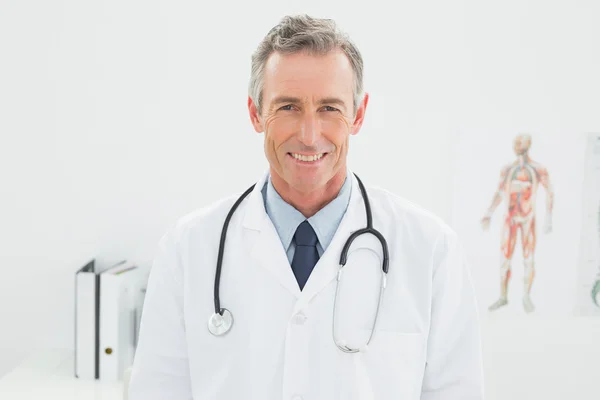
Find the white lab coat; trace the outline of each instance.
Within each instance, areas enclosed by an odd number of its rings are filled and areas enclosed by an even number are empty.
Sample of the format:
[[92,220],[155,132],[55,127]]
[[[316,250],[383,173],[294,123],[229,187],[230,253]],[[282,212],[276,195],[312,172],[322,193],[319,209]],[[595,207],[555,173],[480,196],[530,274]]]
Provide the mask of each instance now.
[[[221,306],[231,310],[234,320],[232,330],[224,336],[212,337],[207,328],[207,320],[214,310],[213,291],[217,253],[223,222],[237,195],[195,212],[179,220],[162,239],[150,274],[130,388],[130,400],[286,399],[323,400],[339,399],[478,400],[483,398],[482,367],[477,309],[471,280],[457,236],[442,221],[408,202],[384,190],[367,187],[373,214],[373,224],[387,239],[390,257],[389,273],[373,339],[363,352],[351,354],[341,352],[334,343],[332,333],[333,308],[341,248],[351,233],[366,226],[365,207],[354,175],[349,206],[331,243],[315,267],[303,291],[299,289],[280,240],[265,210],[260,190],[266,178],[266,173],[253,191],[239,207],[230,222],[221,278]],[[378,241],[371,235],[363,235],[353,243],[344,272],[337,305],[337,336],[350,345],[358,346],[368,338],[377,304],[382,252]]]

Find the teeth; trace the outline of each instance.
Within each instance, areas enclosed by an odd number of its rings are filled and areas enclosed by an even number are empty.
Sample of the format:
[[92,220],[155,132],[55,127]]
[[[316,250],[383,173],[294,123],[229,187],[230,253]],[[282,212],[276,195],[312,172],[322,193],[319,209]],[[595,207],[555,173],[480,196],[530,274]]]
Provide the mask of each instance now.
[[296,153],[292,153],[292,156],[296,159],[301,161],[310,162],[319,160],[325,154],[323,153],[322,153],[314,155],[301,155]]

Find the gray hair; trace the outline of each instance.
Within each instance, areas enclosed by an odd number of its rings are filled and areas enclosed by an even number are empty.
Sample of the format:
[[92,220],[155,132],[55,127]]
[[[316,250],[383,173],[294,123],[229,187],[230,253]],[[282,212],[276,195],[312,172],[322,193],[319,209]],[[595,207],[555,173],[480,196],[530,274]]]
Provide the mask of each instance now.
[[291,54],[301,52],[317,55],[324,55],[336,49],[343,51],[350,61],[354,74],[354,85],[353,92],[354,112],[355,114],[363,97],[363,59],[358,49],[345,33],[340,31],[332,19],[319,19],[304,15],[286,16],[274,27],[268,33],[251,56],[251,75],[249,85],[249,95],[255,104],[260,115],[262,109],[265,65],[270,55],[276,52],[283,54]]

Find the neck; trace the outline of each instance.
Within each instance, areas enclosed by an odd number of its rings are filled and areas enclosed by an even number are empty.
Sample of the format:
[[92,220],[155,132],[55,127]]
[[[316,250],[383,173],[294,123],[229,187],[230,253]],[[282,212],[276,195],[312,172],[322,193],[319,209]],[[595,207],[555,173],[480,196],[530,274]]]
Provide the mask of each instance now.
[[308,192],[299,190],[291,186],[276,173],[271,168],[271,177],[274,188],[284,201],[291,205],[303,214],[307,218],[311,217],[337,197],[346,178],[347,172],[345,167],[342,167],[336,175],[324,185]]
[[518,156],[518,160],[521,166],[529,162],[530,159],[529,158],[528,153],[524,153]]

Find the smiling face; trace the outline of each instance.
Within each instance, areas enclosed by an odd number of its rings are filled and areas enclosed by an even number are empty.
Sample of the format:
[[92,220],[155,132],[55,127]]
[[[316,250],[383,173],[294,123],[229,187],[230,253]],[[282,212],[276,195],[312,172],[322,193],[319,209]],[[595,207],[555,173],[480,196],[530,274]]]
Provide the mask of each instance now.
[[290,189],[303,193],[310,193],[326,187],[336,181],[345,179],[349,135],[359,133],[368,100],[367,94],[354,114],[354,75],[350,62],[342,51],[334,51],[324,55],[311,55],[305,52],[285,55],[275,52],[269,58],[265,66],[263,79],[262,110],[258,110],[250,97],[248,103],[251,119],[257,132],[264,132],[264,148],[273,178],[284,181]]

